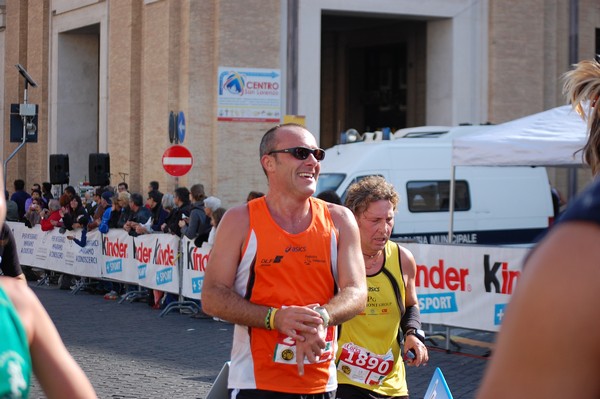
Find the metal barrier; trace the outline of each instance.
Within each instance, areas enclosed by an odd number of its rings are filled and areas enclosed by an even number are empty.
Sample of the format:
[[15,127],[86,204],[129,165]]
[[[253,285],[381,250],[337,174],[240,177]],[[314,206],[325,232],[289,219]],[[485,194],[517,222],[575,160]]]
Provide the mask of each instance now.
[[[197,303],[184,298],[200,299],[205,269],[212,249],[208,246],[196,247],[191,240],[167,234],[151,234],[132,237],[123,230],[112,230],[104,235],[95,230],[88,233],[87,245],[82,248],[66,238],[66,234],[78,235],[78,231],[61,234],[56,230],[44,232],[37,226],[31,229],[20,223],[7,222],[13,231],[19,250],[21,264],[94,279],[106,279],[177,294],[179,299],[161,312],[162,316],[175,309],[187,309],[196,313],[200,308]],[[485,331],[498,331],[507,305],[521,275],[522,263],[529,249],[525,248],[419,244],[401,244],[413,253],[417,266],[416,284],[422,323],[447,326],[446,331],[437,332],[449,337],[450,328],[460,328]],[[447,350],[451,342],[447,341]]]

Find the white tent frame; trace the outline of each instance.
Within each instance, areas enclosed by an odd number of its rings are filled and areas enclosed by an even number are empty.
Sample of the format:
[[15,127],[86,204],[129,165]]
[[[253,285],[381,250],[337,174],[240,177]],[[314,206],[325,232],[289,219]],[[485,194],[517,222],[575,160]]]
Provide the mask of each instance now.
[[450,217],[448,235],[448,242],[452,243],[454,228],[455,188],[456,167],[461,166],[578,166],[582,164],[582,159],[575,154],[584,146],[587,139],[588,126],[573,109],[571,105],[562,106],[497,125],[485,130],[480,131],[454,139],[452,143],[452,152],[449,209]]

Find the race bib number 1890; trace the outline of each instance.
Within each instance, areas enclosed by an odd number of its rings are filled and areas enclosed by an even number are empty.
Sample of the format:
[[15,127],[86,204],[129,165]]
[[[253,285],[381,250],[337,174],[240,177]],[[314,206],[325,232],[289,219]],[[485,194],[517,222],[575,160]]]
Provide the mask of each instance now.
[[337,369],[353,381],[369,385],[380,385],[388,374],[392,371],[394,360],[391,348],[385,355],[378,355],[368,351],[368,350],[352,343],[347,343],[342,346],[342,350],[337,365]]

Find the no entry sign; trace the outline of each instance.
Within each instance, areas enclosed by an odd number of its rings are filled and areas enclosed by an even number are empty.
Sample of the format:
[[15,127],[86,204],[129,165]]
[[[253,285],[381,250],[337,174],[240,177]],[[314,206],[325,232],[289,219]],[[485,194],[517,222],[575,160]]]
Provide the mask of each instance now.
[[185,147],[181,145],[173,145],[164,152],[162,159],[162,164],[165,171],[172,176],[182,176],[189,172],[193,165],[193,157],[190,151]]

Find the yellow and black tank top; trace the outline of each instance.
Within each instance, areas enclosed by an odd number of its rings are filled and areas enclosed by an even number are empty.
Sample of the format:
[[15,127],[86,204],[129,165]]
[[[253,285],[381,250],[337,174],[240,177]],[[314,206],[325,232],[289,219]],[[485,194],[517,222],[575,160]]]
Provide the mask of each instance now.
[[[390,396],[401,396],[408,395],[404,364],[401,357],[398,339],[401,315],[405,306],[405,284],[402,274],[399,249],[396,243],[387,241],[384,252],[385,256],[383,267],[377,274],[367,277],[368,299],[365,311],[352,319],[342,324],[338,344],[337,358],[338,384],[350,384],[369,389],[380,394]],[[394,290],[398,290],[398,297]],[[395,279],[395,283],[390,278]]]

